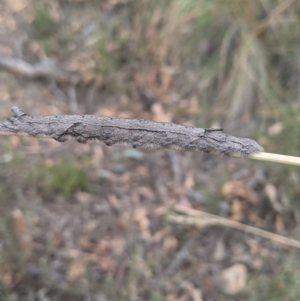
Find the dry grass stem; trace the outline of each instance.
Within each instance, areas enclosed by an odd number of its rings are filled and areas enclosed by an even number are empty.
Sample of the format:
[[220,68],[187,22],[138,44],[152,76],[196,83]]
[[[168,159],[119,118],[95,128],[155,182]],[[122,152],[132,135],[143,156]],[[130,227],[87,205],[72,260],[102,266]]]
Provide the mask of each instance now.
[[300,166],[300,158],[298,157],[283,155],[270,153],[264,152],[259,152],[261,153],[254,154],[249,156],[249,159],[271,162],[285,164],[289,165],[293,165]]
[[239,230],[256,235],[269,239],[275,242],[283,244],[291,247],[300,248],[300,241],[292,239],[260,229],[221,217],[208,213],[204,212],[181,206],[175,206],[174,208],[175,212],[186,215],[185,216],[174,214],[167,216],[167,220],[173,223],[180,224],[197,226],[198,227],[204,227],[208,226],[217,225],[233,228]]

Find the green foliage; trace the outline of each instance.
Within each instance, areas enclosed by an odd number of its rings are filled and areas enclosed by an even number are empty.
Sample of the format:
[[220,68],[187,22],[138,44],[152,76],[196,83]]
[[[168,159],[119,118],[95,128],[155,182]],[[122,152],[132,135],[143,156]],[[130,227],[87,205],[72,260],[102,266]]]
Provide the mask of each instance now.
[[[300,124],[299,120],[300,110],[300,106],[296,103],[294,104],[284,105],[284,103],[281,107],[281,113],[283,125],[283,129],[281,133],[274,139],[271,140],[275,140],[276,146],[272,145],[271,150],[272,148],[276,151],[283,154],[299,156],[300,142],[299,138],[300,136]],[[276,142],[280,141],[280,144],[276,143]]]
[[260,300],[277,301],[285,300],[286,301],[300,300],[300,270],[296,268],[297,264],[292,266],[285,266],[282,271],[275,275],[260,275],[254,278],[251,285],[248,288],[246,294],[248,298],[247,300],[252,301]]
[[161,300],[160,296],[159,295],[155,290],[150,290],[152,291],[149,291],[147,299],[150,301],[157,301]]
[[78,191],[87,191],[88,187],[88,176],[85,170],[81,168],[71,165],[65,164],[61,164],[61,165],[49,167],[46,167],[46,170],[42,173],[44,174],[43,178],[44,178],[42,186],[45,190],[49,191],[53,190],[62,193],[66,196],[70,196]]
[[[103,24],[103,28],[99,29],[97,33],[95,38],[96,42],[94,48],[94,54],[96,65],[96,73],[101,79],[103,85],[106,89],[115,93],[124,93],[128,87],[126,83],[123,81],[121,72],[120,71],[124,65],[131,63],[135,59],[130,52],[129,48],[130,42],[127,38],[128,33],[127,32],[128,28],[124,30],[121,28],[114,29],[106,28],[106,30],[102,30],[108,25]],[[123,38],[122,33],[124,36]]]
[[50,13],[49,5],[43,1],[39,1],[35,8],[35,12],[34,19],[32,24],[32,28],[33,38],[39,40],[43,46],[45,51],[48,56],[59,57],[66,56],[70,56],[71,52],[72,45],[74,45],[75,40],[75,36],[67,22],[60,22],[62,20],[54,21]]
[[39,3],[36,8],[35,12],[34,23],[33,21],[34,36],[38,39],[42,40],[46,39],[54,33],[55,33],[56,29],[56,25],[52,19],[49,12],[49,8],[46,4],[42,3]]
[[[247,119],[267,107],[270,113],[274,113],[283,97],[287,99],[298,93],[298,85],[293,85],[289,90],[285,89],[286,83],[290,81],[296,72],[294,62],[298,61],[298,54],[290,51],[299,47],[299,39],[296,35],[297,27],[293,22],[299,19],[299,4],[292,5],[287,2],[285,7],[280,1],[249,1],[245,3],[241,1],[174,0],[172,1],[164,0],[155,5],[149,1],[135,2],[129,12],[129,19],[140,24],[140,28],[135,30],[130,40],[143,64],[174,66],[179,71],[176,75],[177,92],[184,96],[194,92],[201,100],[201,109],[209,102],[209,108],[200,116],[206,119],[203,123],[211,122],[216,118],[228,127],[238,130],[239,122],[243,119]],[[263,114],[258,114],[262,120],[268,117]],[[125,31],[130,29],[123,26],[120,31]]]
[[97,45],[97,49],[98,53],[97,58],[102,72],[107,73],[111,69],[112,59],[111,61],[111,56],[107,48],[107,42],[104,37],[100,37],[98,42]]

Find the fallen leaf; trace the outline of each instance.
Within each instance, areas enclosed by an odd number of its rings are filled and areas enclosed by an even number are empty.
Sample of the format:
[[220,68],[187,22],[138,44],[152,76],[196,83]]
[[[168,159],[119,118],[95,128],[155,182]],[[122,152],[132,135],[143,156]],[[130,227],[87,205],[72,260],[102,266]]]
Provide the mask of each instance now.
[[163,122],[171,122],[172,114],[170,113],[166,113],[163,108],[161,103],[155,102],[151,107],[151,111],[152,111],[154,115],[153,119],[156,121]]
[[250,253],[253,255],[260,254],[261,248],[261,247],[257,241],[257,240],[249,238],[248,239],[247,237],[246,242],[250,248]]
[[181,197],[180,200],[179,205],[189,208],[193,208],[192,204],[191,203],[188,198],[184,197]]
[[275,227],[277,232],[280,233],[284,233],[286,229],[285,226],[284,221],[282,215],[278,214],[277,213],[275,220]]
[[222,190],[222,194],[227,201],[229,201],[234,198],[238,197],[252,204],[256,204],[258,200],[257,199],[257,195],[251,190],[245,186],[242,182],[238,181],[230,181],[232,182],[228,182],[223,186]]
[[215,282],[218,288],[224,293],[230,295],[235,295],[245,288],[247,282],[248,272],[246,266],[242,264],[238,263],[226,269],[225,269],[215,276]]
[[185,301],[189,300],[189,296],[186,294],[183,295],[179,297],[177,295],[171,294],[169,295],[167,295],[164,300],[169,301]]
[[185,175],[185,178],[183,186],[186,189],[192,189],[195,185],[195,181],[194,176],[195,176],[193,172],[187,171]]
[[172,84],[173,76],[174,72],[174,68],[170,67],[165,67],[161,69],[159,75],[160,73],[160,78],[161,82],[159,88],[159,93],[161,94],[165,94],[169,92]]
[[184,281],[182,284],[183,287],[189,292],[192,297],[192,300],[195,301],[203,301],[202,292],[200,289],[196,288],[192,285],[193,284],[187,281]]
[[78,241],[78,244],[83,251],[88,252],[92,252],[95,248],[95,243],[91,242],[88,238],[84,237],[80,237]]
[[14,283],[14,279],[13,279],[14,277],[12,269],[7,269],[6,267],[4,270],[2,266],[1,276],[0,274],[1,283],[2,281],[3,283],[7,288],[11,288]]
[[284,209],[282,205],[278,200],[278,196],[277,189],[273,184],[269,183],[265,186],[265,192],[268,197],[270,201],[270,202],[275,210],[280,213],[284,211]]
[[77,257],[73,259],[73,260],[69,266],[67,272],[67,276],[68,280],[73,281],[76,279],[77,279],[85,273],[86,267],[85,263],[82,257],[83,256],[77,256]]
[[76,56],[72,56],[70,60],[68,61],[67,65],[67,69],[71,71],[76,72],[80,78],[82,82],[86,83],[86,84],[94,80],[97,76],[97,65],[96,61],[93,57],[92,53],[88,52],[84,52]]
[[244,208],[244,207],[240,199],[236,198],[232,201],[231,210],[231,214],[229,218],[232,220],[237,221],[242,221],[244,216],[243,212]]
[[12,211],[12,218],[13,216],[15,234],[17,238],[18,242],[20,246],[21,247],[28,250],[32,248],[32,243],[31,239],[27,230],[26,222],[23,214],[21,210],[17,209],[16,209]]
[[12,0],[6,0],[6,5],[8,5],[11,10],[16,13],[19,12],[28,6],[29,2],[30,1],[24,0],[16,0],[10,1]]
[[224,244],[222,240],[218,240],[216,244],[215,250],[213,255],[213,259],[216,261],[220,261],[224,259],[226,255],[226,250]]
[[119,255],[123,254],[123,252],[125,248],[126,244],[126,240],[124,238],[120,237],[118,238],[114,238],[112,243],[113,247],[113,251],[114,255]]
[[104,255],[111,254],[118,255],[122,254],[126,243],[125,239],[120,237],[121,238],[115,238],[108,240],[102,240],[98,242],[95,252],[98,255]]
[[137,223],[142,233],[144,238],[148,239],[150,236],[150,222],[148,216],[148,210],[145,208],[139,208],[135,210],[133,216],[133,221]]
[[90,203],[90,202],[92,199],[92,194],[84,192],[80,192],[82,191],[75,193],[75,197],[76,201],[83,205],[86,204]]
[[12,147],[16,148],[20,145],[21,141],[20,137],[16,136],[10,136],[9,139],[10,137],[10,142],[12,145]]
[[169,226],[168,227],[161,229],[154,233],[152,237],[152,242],[155,243],[160,243],[163,239],[164,238],[170,233],[171,229]]
[[126,229],[129,229],[132,225],[132,221],[130,212],[126,211],[122,212],[124,213],[121,213],[120,217],[118,219],[118,225]]
[[268,128],[268,132],[269,136],[275,136],[281,133],[284,127],[282,122],[277,122],[275,123]]
[[116,261],[110,256],[102,256],[98,258],[97,263],[101,270],[102,269],[104,271],[110,271],[114,270],[117,265]]
[[172,251],[176,249],[178,246],[178,241],[176,237],[174,236],[167,236],[163,241],[162,249],[166,252]]

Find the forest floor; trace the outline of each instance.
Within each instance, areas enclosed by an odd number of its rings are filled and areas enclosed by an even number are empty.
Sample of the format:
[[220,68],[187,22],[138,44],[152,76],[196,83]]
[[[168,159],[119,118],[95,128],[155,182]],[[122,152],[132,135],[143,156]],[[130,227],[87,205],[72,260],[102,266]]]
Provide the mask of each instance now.
[[[300,300],[300,252],[295,240],[300,239],[300,205],[296,206],[299,195],[299,172],[296,168],[213,155],[187,153],[168,150],[152,151],[107,146],[103,144],[83,145],[73,141],[62,143],[56,141],[13,136],[0,138],[0,300],[78,301],[141,300],[189,301],[230,300]],[[147,1],[137,5],[134,1],[53,1],[1,0],[0,5],[0,63],[8,57],[16,57],[33,65],[50,57],[51,75],[30,78],[20,70],[17,63],[14,68],[3,68],[0,73],[0,121],[12,116],[11,107],[16,106],[33,115],[72,114],[90,114],[131,118],[140,118],[205,127],[220,127],[228,118],[213,110],[203,94],[199,97],[198,90],[210,85],[209,79],[196,86],[195,75],[187,68],[182,70],[168,64],[168,30],[173,33],[177,31],[171,25],[161,34],[164,24],[158,9]],[[235,123],[225,123],[235,134],[258,138],[261,144],[274,148],[266,134],[260,136],[255,128],[257,117],[250,109],[242,112],[241,118],[234,112]],[[243,224],[269,232],[268,238],[252,233]],[[280,134],[280,122],[268,127],[270,136]],[[52,72],[57,65],[65,79]],[[279,240],[281,236],[291,238],[286,244]],[[179,57],[182,62],[187,61],[183,51]],[[182,22],[190,22],[188,13]],[[178,60],[176,50],[172,55]]]

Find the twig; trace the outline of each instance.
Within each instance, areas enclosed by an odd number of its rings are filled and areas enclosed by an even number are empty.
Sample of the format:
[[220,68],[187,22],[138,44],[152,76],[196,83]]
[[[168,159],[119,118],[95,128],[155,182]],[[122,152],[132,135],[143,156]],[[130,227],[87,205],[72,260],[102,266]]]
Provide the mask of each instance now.
[[228,227],[240,230],[249,233],[260,236],[285,245],[298,248],[300,249],[300,241],[292,239],[260,229],[247,225],[221,217],[208,213],[181,206],[174,206],[174,210],[179,213],[184,214],[185,216],[173,214],[167,216],[167,220],[171,222],[179,224],[192,225],[200,227],[204,227],[214,225],[219,225]]
[[128,144],[134,147],[153,149],[165,148],[206,153],[213,153],[231,156],[248,156],[262,151],[263,149],[258,143],[253,140],[246,138],[239,138],[223,133],[221,129],[206,129],[179,125],[171,123],[163,123],[139,119],[129,119],[113,117],[103,117],[91,115],[66,115],[32,116],[28,115],[16,106],[12,108],[14,115],[0,125],[0,135],[27,135],[35,137],[51,138],[61,142],[67,141],[70,138],[75,138],[79,143],[98,142],[103,142],[108,145],[121,144]]
[[48,78],[53,79],[59,82],[75,84],[79,81],[78,76],[69,72],[61,65],[59,65],[54,61],[50,59],[46,58],[35,64],[30,64],[23,60],[16,58],[5,56],[0,56],[0,67],[9,71],[13,73],[30,79],[41,78]]

